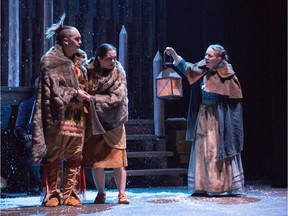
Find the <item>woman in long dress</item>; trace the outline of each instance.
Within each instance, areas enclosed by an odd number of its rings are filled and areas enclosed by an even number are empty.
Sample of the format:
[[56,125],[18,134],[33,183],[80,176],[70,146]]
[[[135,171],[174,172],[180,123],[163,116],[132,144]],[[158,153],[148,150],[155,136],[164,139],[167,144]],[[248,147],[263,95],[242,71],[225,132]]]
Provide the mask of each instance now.
[[114,173],[114,179],[119,192],[117,201],[121,204],[129,204],[130,202],[125,193],[126,183],[126,172],[125,168],[128,164],[126,150],[126,135],[124,123],[128,121],[128,105],[126,79],[126,75],[124,70],[120,63],[116,60],[117,54],[116,48],[113,45],[105,43],[100,45],[95,52],[95,58],[91,60],[88,66],[88,92],[90,95],[89,104],[90,102],[90,109],[89,111],[91,118],[87,123],[86,141],[84,145],[83,154],[83,166],[92,168],[93,179],[98,191],[94,203],[98,204],[105,203],[106,198],[105,185],[105,174],[104,170],[107,168],[112,168]]
[[244,187],[244,175],[241,158],[241,152],[243,149],[243,129],[242,106],[242,90],[239,82],[231,66],[228,62],[228,56],[223,46],[216,44],[212,44],[207,48],[204,59],[194,64],[187,62],[180,56],[176,52],[172,47],[167,47],[166,52],[173,57],[175,67],[186,76],[191,86],[191,97],[187,122],[187,128],[186,139],[192,141],[192,145],[188,173],[188,186],[194,196],[205,196],[210,195],[214,196],[223,195],[229,195],[240,192]]

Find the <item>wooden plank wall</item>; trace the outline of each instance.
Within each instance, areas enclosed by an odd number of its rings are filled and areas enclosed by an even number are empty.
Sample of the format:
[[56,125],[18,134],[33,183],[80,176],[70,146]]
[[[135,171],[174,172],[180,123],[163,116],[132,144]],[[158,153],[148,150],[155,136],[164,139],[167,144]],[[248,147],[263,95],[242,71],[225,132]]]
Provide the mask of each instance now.
[[[130,118],[153,118],[153,59],[158,50],[163,51],[166,45],[166,0],[67,0],[57,1],[49,0],[53,2],[53,19],[56,23],[62,14],[66,13],[65,24],[74,26],[78,28],[82,36],[83,42],[82,49],[86,51],[89,57],[93,56],[97,46],[105,42],[111,43],[119,48],[119,34],[123,25],[125,26],[128,36],[128,68],[125,68],[128,75],[129,110]],[[38,71],[40,58],[46,51],[43,46],[44,40],[43,18],[44,8],[43,1],[27,0],[19,0],[20,8],[20,47],[20,51],[21,55],[20,60],[20,86],[30,86],[30,78],[32,74]],[[2,62],[1,69],[1,86],[7,86],[6,78],[7,74],[6,70],[7,60],[5,49],[5,42],[9,36],[5,24],[9,21],[3,16],[4,21],[0,23],[3,31],[1,52],[3,51],[1,57]],[[5,8],[5,0],[1,8]],[[1,10],[3,15],[5,14],[5,10]]]

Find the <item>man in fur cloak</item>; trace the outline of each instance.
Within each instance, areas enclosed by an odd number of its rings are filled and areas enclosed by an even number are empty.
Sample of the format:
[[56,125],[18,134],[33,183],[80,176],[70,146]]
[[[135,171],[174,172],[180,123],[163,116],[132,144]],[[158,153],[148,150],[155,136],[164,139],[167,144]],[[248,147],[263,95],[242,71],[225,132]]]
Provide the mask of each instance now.
[[[81,185],[80,176],[80,171],[82,159],[82,150],[84,141],[85,121],[85,110],[83,100],[87,99],[87,94],[85,91],[87,83],[85,67],[86,59],[86,55],[84,51],[80,50],[81,40],[81,35],[75,27],[62,25],[66,15],[63,15],[59,23],[53,25],[46,31],[47,39],[55,34],[56,38],[56,44],[42,57],[40,65],[40,74],[39,85],[36,100],[36,105],[35,114],[33,120],[34,131],[33,136],[33,144],[32,153],[34,162],[39,164],[43,161],[43,188],[45,195],[43,203],[45,206],[54,207],[62,203],[73,206],[80,206],[81,202],[78,194],[78,190]],[[63,196],[60,190],[62,173],[61,162],[64,158],[65,172],[63,190]]]

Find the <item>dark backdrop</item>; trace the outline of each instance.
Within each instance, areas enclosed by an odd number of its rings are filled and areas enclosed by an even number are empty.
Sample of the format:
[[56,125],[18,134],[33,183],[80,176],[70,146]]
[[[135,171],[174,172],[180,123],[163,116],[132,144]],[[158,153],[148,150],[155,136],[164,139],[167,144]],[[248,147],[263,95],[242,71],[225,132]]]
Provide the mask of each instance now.
[[[243,156],[243,162],[246,180],[272,180],[273,186],[287,186],[287,33],[287,4],[286,0],[162,0],[71,0],[55,1],[53,10],[55,23],[64,11],[67,13],[66,24],[78,26],[83,38],[83,48],[91,56],[99,44],[103,42],[114,43],[118,48],[118,37],[123,24],[128,32],[129,61],[127,70],[129,75],[128,82],[130,118],[153,118],[153,79],[152,75],[153,59],[157,51],[163,52],[166,46],[173,46],[179,54],[189,61],[194,62],[202,59],[207,46],[212,43],[221,43],[227,50],[232,64],[242,85],[244,96],[244,126],[245,140]],[[20,8],[20,49],[21,57],[20,86],[28,86],[27,75],[37,72],[40,58],[43,51],[43,1],[25,0],[19,0]],[[1,6],[1,68],[1,86],[7,86],[7,40],[9,33],[7,10],[8,1],[2,1]],[[189,98],[189,85],[184,78],[184,97],[180,100],[165,103],[165,117],[186,117]],[[10,134],[1,132],[1,147],[11,145]],[[2,161],[11,156],[2,152]],[[11,124],[16,119],[15,113],[11,118]],[[7,168],[2,164],[1,170]]]
[[[181,1],[167,0],[167,46],[171,46],[188,61],[195,62],[203,58],[207,47],[213,43],[219,43],[225,47],[230,57],[230,61],[242,85],[244,97],[244,126],[245,140],[243,156],[244,171],[246,176],[246,180],[272,180],[273,186],[287,186],[287,180],[287,64],[287,2],[283,0],[255,0],[251,1],[223,0],[212,1],[208,0],[196,1]],[[173,102],[168,104],[166,111],[166,116],[186,116],[189,98],[189,87],[188,82],[184,81],[185,90],[183,99],[177,104]]]

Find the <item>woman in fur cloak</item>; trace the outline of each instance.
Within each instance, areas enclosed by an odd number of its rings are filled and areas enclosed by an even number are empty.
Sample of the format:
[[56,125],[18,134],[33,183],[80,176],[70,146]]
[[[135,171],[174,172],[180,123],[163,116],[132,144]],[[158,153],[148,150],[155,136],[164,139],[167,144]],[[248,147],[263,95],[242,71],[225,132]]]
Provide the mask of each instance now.
[[125,194],[126,182],[126,173],[125,168],[128,164],[126,150],[126,134],[124,124],[128,119],[128,103],[126,81],[126,75],[124,70],[120,63],[116,60],[116,48],[110,44],[102,44],[97,49],[95,53],[95,59],[92,59],[88,65],[88,72],[89,88],[88,93],[91,95],[90,100],[90,108],[89,112],[91,117],[91,121],[87,122],[87,129],[86,140],[83,151],[83,166],[92,168],[93,179],[98,191],[97,197],[95,199],[94,203],[98,204],[105,203],[106,198],[105,189],[105,177],[104,168],[113,168],[115,182],[119,191],[118,198],[119,203],[126,204],[130,202]]
[[191,87],[191,93],[188,117],[187,118],[187,127],[186,140],[192,141],[192,145],[188,173],[188,187],[193,191],[192,196],[215,196],[230,195],[233,193],[237,193],[244,188],[244,176],[241,158],[241,152],[243,149],[243,141],[244,137],[243,132],[242,99],[242,90],[239,82],[231,66],[228,62],[228,56],[225,50],[221,45],[213,44],[208,47],[204,59],[199,62],[194,64],[187,62],[177,54],[173,48],[167,47],[166,52],[172,56],[177,70],[183,73],[187,78]]
[[[80,50],[81,40],[81,35],[75,27],[63,25],[65,15],[63,15],[59,23],[53,25],[46,31],[47,39],[56,34],[56,43],[41,59],[40,66],[39,85],[36,100],[36,106],[33,121],[34,128],[32,153],[33,159],[36,164],[43,163],[43,188],[45,196],[43,203],[45,206],[54,207],[62,203],[73,206],[79,206],[81,203],[78,193],[80,177],[80,171],[82,159],[82,150],[84,141],[85,123],[85,118],[83,100],[87,99],[88,94],[84,91],[87,86],[85,65],[86,61],[86,55],[84,51]],[[61,163],[62,158],[65,160],[65,172],[63,190],[63,195],[60,190],[62,174]]]

